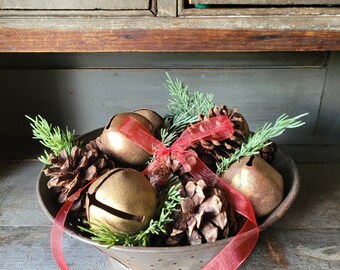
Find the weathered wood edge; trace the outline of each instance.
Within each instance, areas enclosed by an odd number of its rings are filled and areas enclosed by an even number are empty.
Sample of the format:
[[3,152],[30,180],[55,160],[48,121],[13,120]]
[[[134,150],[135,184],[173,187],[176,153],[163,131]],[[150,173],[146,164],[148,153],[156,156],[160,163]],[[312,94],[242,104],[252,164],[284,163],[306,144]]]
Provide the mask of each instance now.
[[250,29],[252,30],[202,29],[183,28],[173,29],[86,29],[81,30],[39,29],[0,28],[0,52],[238,52],[275,51],[335,51],[340,50],[340,31],[336,31],[278,30]]

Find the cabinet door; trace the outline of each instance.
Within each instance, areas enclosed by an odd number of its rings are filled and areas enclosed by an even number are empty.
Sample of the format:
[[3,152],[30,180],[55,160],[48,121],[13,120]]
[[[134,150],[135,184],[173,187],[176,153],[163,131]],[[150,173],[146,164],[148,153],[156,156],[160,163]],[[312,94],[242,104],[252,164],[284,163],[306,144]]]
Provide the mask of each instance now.
[[91,0],[52,0],[48,1],[44,0],[0,0],[0,9],[24,9],[47,10],[84,10],[107,9],[111,10],[116,9],[116,10],[129,9],[135,10],[138,9],[149,9],[149,0]]
[[340,4],[340,0],[189,0],[190,5],[191,4],[210,4],[227,5],[231,4],[240,5],[240,4],[245,5],[336,5]]

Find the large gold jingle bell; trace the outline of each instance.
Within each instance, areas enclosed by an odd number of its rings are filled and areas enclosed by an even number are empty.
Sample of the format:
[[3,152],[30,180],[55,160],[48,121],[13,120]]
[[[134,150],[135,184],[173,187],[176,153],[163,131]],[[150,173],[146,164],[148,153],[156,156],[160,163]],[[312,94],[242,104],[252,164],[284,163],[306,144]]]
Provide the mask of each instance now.
[[[157,200],[155,191],[150,184],[149,180],[142,174],[134,169],[127,168],[116,168],[108,172],[102,176],[90,186],[86,198],[85,204],[88,221],[95,224],[99,221],[108,226],[113,232],[120,233],[125,233],[132,235],[147,227],[150,221],[154,217],[157,206]],[[90,225],[95,228],[95,225]]]

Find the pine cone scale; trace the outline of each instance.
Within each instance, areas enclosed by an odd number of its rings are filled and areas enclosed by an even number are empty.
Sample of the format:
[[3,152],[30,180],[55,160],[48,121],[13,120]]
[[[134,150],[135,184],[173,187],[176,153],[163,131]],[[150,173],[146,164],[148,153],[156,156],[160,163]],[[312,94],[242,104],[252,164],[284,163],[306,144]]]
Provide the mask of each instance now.
[[[192,178],[187,178],[184,187],[184,197],[182,202],[180,211],[173,215],[172,217],[174,221],[172,225],[172,231],[169,232],[169,237],[166,242],[169,245],[176,245],[180,243],[184,244],[185,240],[191,245],[202,244],[200,243],[212,242],[227,237],[230,230],[229,227],[236,228],[238,224],[231,224],[232,218],[228,218],[229,212],[234,212],[223,193],[219,189],[207,186],[204,180],[197,181]],[[230,216],[234,218],[236,223],[235,214],[230,213]]]
[[[101,175],[110,169],[114,168],[114,163],[105,155],[102,152],[98,147],[100,144],[100,136],[97,139],[88,143],[83,149],[74,145],[69,156],[65,150],[61,151],[59,155],[51,155],[49,161],[51,165],[50,167],[44,170],[45,175],[51,177],[47,184],[48,188],[52,188],[55,192],[60,193],[58,200],[60,203],[64,203],[74,192],[96,177]],[[72,210],[78,210],[81,204],[82,196],[74,203]]]

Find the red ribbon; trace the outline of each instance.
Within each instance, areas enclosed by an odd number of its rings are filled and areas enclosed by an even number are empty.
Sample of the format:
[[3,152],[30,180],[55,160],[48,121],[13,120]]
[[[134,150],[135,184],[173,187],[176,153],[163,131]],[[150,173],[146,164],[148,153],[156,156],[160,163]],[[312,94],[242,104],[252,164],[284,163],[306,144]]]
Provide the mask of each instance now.
[[211,186],[217,186],[227,196],[235,211],[244,216],[246,220],[243,226],[237,234],[224,248],[219,254],[204,267],[205,270],[227,270],[237,269],[249,255],[255,246],[259,235],[259,229],[252,206],[249,200],[229,185],[215,174],[197,157],[196,153],[186,149],[191,145],[201,139],[209,140],[213,139],[218,141],[230,137],[234,132],[232,124],[227,116],[217,116],[192,126],[185,130],[169,149],[161,142],[155,138],[144,126],[132,117],[128,117],[124,120],[119,129],[124,135],[136,144],[148,152],[155,155],[154,161],[148,166],[144,172],[148,173],[153,171],[160,167],[169,157],[177,159],[182,165],[187,173],[188,172],[196,179],[203,179]]
[[60,269],[65,270],[70,270],[65,260],[62,247],[62,237],[64,230],[64,225],[68,214],[74,202],[80,195],[82,191],[99,178],[95,178],[77,191],[69,198],[67,200],[60,209],[57,214],[52,225],[50,236],[50,243],[53,256]]

